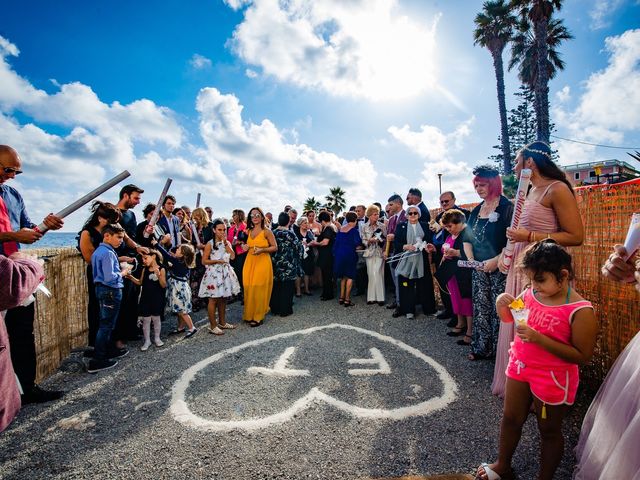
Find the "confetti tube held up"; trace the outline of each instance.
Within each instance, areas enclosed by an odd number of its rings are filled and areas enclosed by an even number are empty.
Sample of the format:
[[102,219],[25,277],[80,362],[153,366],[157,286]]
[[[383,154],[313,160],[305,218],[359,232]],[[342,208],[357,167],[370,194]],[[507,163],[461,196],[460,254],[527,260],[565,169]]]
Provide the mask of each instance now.
[[[525,199],[526,198],[531,176],[531,169],[522,169],[515,199],[514,211],[511,223],[511,228],[516,229],[518,228],[521,216],[523,211]],[[503,258],[503,264],[508,268],[510,267],[513,261],[513,255],[515,246],[515,242],[509,240],[505,248]]]
[[201,193],[197,193],[196,203],[195,208],[199,208],[200,206],[201,197]]
[[[172,182],[172,178],[168,178],[163,189],[155,208],[153,215],[149,222],[149,226],[155,226],[158,220],[160,213],[162,207],[163,201],[167,194],[170,186]],[[145,238],[150,237],[146,230],[143,234]]]
[[624,246],[627,252],[627,256],[625,260],[633,256],[640,247],[640,213],[634,213],[632,216],[627,235],[624,244]]
[[[129,172],[125,170],[116,176],[106,182],[71,204],[59,211],[56,215],[61,218],[64,218],[87,204],[126,178],[130,176]],[[50,229],[42,222],[37,228],[43,235],[45,233]]]

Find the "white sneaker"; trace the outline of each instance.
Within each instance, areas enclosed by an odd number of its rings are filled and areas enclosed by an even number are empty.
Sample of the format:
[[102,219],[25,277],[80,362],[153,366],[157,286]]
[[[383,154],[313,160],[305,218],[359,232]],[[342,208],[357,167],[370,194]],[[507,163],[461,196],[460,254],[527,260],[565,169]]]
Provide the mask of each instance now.
[[151,346],[151,342],[145,342],[141,347],[141,351],[147,351],[150,346]]
[[164,341],[163,343],[162,341],[158,339],[159,340],[154,340],[154,345],[157,347],[162,347],[164,345]]
[[407,313],[406,316],[407,319],[414,319],[414,314],[410,313]]

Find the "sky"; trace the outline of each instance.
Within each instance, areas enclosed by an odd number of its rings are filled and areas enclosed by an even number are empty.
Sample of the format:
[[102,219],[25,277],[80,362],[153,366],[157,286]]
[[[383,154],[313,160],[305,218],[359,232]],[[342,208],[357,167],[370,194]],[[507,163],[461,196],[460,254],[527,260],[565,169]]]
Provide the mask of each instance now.
[[[437,207],[439,173],[443,190],[454,190],[460,203],[478,201],[471,184],[471,170],[493,154],[499,132],[495,77],[489,51],[473,44],[474,17],[482,7],[481,1],[379,0],[170,0],[90,2],[73,0],[63,2],[0,0],[0,144],[10,144],[20,153],[25,174],[9,182],[21,192],[35,224],[50,212],[56,212],[124,169],[132,173],[127,181],[144,188],[143,204],[156,202],[167,177],[174,179],[170,191],[181,205],[195,206],[197,192],[217,216],[230,216],[231,209],[257,206],[277,214],[286,203],[300,208],[309,196],[322,201],[334,185],[344,188],[348,205],[382,203],[393,193],[404,195],[411,186],[421,188],[426,206]],[[550,82],[551,113],[557,136],[597,144],[626,147],[630,150],[605,148],[554,139],[561,165],[616,158],[640,167],[625,151],[640,150],[640,0],[565,0],[559,14],[574,37],[559,49],[567,67]],[[517,73],[505,72],[507,108],[516,107]],[[65,231],[78,231],[89,213],[85,208],[66,218]],[[117,187],[99,197],[105,201],[117,202]],[[502,56],[508,64],[508,48]]]

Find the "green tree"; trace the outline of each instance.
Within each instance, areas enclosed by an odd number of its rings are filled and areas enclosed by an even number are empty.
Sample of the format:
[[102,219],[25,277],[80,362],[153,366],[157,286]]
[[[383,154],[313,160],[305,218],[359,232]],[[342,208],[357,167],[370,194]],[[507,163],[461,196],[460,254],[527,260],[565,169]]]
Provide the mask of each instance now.
[[503,189],[503,193],[507,198],[511,199],[515,198],[515,196],[517,189],[519,180],[514,173],[510,173],[512,174],[502,176]]
[[336,216],[345,208],[346,204],[345,195],[346,193],[341,187],[337,186],[330,189],[329,195],[325,196],[327,206],[334,212]]
[[[518,150],[531,142],[535,141],[536,129],[536,122],[534,106],[534,94],[532,90],[525,85],[521,85],[515,94],[517,105],[509,111],[508,122],[508,131],[510,142],[510,156],[515,159]],[[503,167],[504,163],[500,135],[498,139],[499,144],[492,147],[500,152],[488,157],[495,161],[502,174],[508,174]]]
[[303,208],[306,211],[317,211],[321,206],[321,202],[317,200],[312,196],[313,197],[308,197],[305,201]]
[[534,82],[536,121],[537,128],[536,139],[549,143],[550,127],[548,93],[549,92],[548,83],[550,78],[548,66],[550,45],[549,36],[549,29],[554,11],[559,11],[562,6],[562,0],[511,0],[511,7],[519,12],[522,20],[520,27],[533,31],[532,46],[531,54],[526,56],[536,65],[535,72],[530,68],[535,78],[529,78]]
[[[510,110],[508,120],[508,130],[510,138],[511,155],[514,159],[519,149],[536,140],[536,134],[537,128],[535,111],[534,106],[534,94],[531,88],[523,84],[515,94],[517,106]],[[495,161],[502,174],[507,174],[502,170],[503,160],[501,145],[497,144],[492,147],[500,152],[488,157]],[[552,159],[557,160],[557,150],[552,150]],[[555,131],[555,126],[552,122],[550,125],[550,132]],[[500,136],[497,141],[500,143]]]
[[474,44],[487,48],[492,56],[496,83],[501,131],[500,135],[502,148],[503,170],[508,173],[512,171],[511,158],[511,150],[508,131],[506,103],[505,98],[504,71],[502,53],[505,47],[510,40],[516,23],[516,18],[512,15],[508,5],[502,0],[484,2],[482,12],[478,13],[475,18]]

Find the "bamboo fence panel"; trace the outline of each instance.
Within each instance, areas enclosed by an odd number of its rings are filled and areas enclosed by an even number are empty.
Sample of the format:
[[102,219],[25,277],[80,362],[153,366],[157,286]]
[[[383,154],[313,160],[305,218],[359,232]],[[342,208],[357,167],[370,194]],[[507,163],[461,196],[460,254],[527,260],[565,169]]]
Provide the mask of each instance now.
[[31,249],[26,252],[40,256],[53,256],[45,262],[45,286],[52,292],[52,297],[48,298],[40,292],[37,293],[35,325],[34,329],[37,359],[36,382],[40,381],[55,372],[63,360],[69,356],[71,349],[87,345],[87,306],[88,302],[85,263],[76,248],[66,247],[67,248]]

